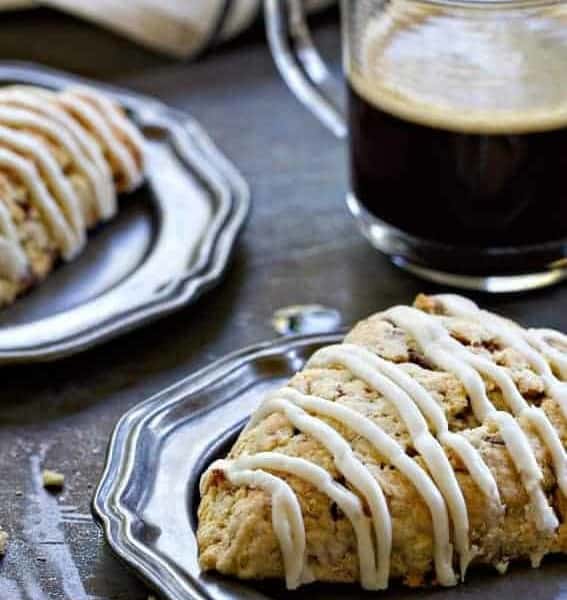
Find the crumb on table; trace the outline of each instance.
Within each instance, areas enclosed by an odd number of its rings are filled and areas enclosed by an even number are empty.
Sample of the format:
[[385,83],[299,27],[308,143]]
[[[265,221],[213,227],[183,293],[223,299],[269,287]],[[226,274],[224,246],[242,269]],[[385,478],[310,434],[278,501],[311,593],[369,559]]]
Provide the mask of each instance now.
[[0,528],[0,557],[3,557],[5,554],[7,549],[9,538],[8,534]]
[[61,489],[64,484],[64,475],[56,471],[46,469],[42,471],[43,488],[54,488]]

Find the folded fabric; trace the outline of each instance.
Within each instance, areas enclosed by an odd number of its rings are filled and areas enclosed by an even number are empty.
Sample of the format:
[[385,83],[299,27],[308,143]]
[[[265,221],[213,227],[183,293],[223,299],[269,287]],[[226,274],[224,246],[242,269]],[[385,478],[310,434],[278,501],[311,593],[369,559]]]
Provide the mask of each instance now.
[[0,10],[4,11],[11,10],[17,10],[29,8],[33,8],[37,6],[36,2],[33,0],[0,0]]
[[[211,44],[227,40],[235,36],[249,26],[259,14],[262,0],[129,0],[125,2],[118,0],[40,0],[36,2],[32,0],[0,0],[0,10],[32,7],[41,4],[61,10],[93,22],[152,49],[180,58],[186,58],[194,55]],[[307,5],[311,11],[330,5],[334,0],[308,0]]]

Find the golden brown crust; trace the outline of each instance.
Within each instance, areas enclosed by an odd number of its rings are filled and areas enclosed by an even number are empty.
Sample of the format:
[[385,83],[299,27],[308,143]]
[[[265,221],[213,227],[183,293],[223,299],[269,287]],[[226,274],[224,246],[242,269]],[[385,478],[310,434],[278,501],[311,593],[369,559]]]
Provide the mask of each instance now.
[[[542,487],[561,523],[555,535],[544,536],[535,526],[526,492],[498,429],[490,425],[480,425],[473,414],[463,385],[454,375],[434,369],[420,352],[414,340],[378,314],[357,325],[345,338],[348,343],[363,346],[381,357],[398,364],[429,391],[443,409],[451,431],[461,431],[478,450],[496,480],[506,510],[504,514],[480,491],[458,457],[445,447],[465,499],[470,521],[470,541],[477,554],[472,564],[491,564],[499,568],[514,559],[534,560],[548,553],[567,552],[567,501],[558,490],[548,450],[527,423],[522,423],[544,476]],[[232,486],[222,474],[208,477],[199,509],[198,538],[201,568],[243,578],[283,578],[283,562],[271,523],[271,502],[269,494],[259,489]],[[393,534],[391,577],[412,586],[434,583],[432,525],[429,509],[408,479],[375,451],[367,441],[332,419],[323,419],[340,432],[382,487],[392,516]],[[357,582],[359,578],[356,539],[350,522],[329,498],[304,481],[292,476],[276,473],[288,482],[298,497],[305,522],[309,567],[317,580],[327,582]],[[362,412],[402,445],[408,455],[425,468],[422,458],[416,453],[407,429],[390,403],[342,366],[324,369],[307,368],[293,377],[289,385],[305,393],[318,396]],[[492,334],[470,320],[448,317],[446,323],[453,337],[475,352],[490,358],[507,369],[528,402],[544,409],[564,444],[567,439],[567,425],[555,400],[547,398],[542,380],[516,351],[501,345]],[[348,486],[337,470],[330,454],[319,442],[295,429],[282,413],[273,413],[240,436],[230,454],[231,458],[263,451],[274,451],[306,459],[326,469],[335,479]],[[416,306],[427,313],[442,314],[441,307],[432,297],[418,296]],[[505,408],[500,392],[492,381],[486,381],[487,391],[495,406]]]

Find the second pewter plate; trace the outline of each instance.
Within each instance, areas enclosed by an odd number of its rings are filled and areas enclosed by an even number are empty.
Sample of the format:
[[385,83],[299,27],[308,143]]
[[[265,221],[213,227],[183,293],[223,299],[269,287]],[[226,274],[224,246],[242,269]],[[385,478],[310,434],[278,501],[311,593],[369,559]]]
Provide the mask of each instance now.
[[247,185],[235,168],[217,149],[199,125],[188,115],[152,99],[31,64],[0,62],[0,85],[27,84],[57,89],[78,82],[101,88],[126,108],[146,138],[147,164],[146,183],[138,192],[119,197],[119,211],[114,219],[90,235],[86,248],[77,259],[56,269],[46,281],[8,308],[0,311],[0,364],[58,359],[79,352],[175,310],[190,303],[219,281],[226,267],[237,235],[249,212],[250,199]]
[[565,560],[547,558],[538,571],[526,565],[512,566],[505,577],[490,569],[469,571],[465,583],[455,588],[411,589],[394,586],[383,592],[365,592],[357,585],[309,585],[289,593],[281,583],[249,582],[200,572],[197,559],[196,516],[199,499],[198,484],[200,476],[212,461],[226,454],[246,420],[269,391],[276,389],[303,367],[308,358],[320,347],[338,342],[343,338],[339,333],[283,339],[249,348],[221,360],[133,408],[120,419],[111,438],[104,471],[93,501],[94,514],[103,527],[106,539],[115,553],[167,599],[173,600],[352,600],[359,598],[390,600],[517,600],[528,595],[535,600],[567,600],[567,573]]

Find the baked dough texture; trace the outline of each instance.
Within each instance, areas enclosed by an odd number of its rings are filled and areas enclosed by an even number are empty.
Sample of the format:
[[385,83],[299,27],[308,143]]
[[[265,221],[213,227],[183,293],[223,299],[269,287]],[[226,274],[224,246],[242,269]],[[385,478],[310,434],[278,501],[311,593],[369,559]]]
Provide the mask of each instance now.
[[102,92],[83,86],[76,86],[57,92],[31,86],[14,85],[0,88],[0,306],[10,304],[20,295],[45,278],[60,260],[69,261],[79,254],[85,243],[88,230],[112,218],[117,210],[116,194],[120,192],[131,192],[141,185],[144,174],[144,147],[143,138],[124,110]]
[[[491,565],[503,573],[511,561],[527,560],[537,567],[545,555],[567,552],[565,444],[567,439],[567,399],[564,381],[567,377],[567,337],[555,331],[523,329],[514,323],[480,309],[463,297],[419,295],[412,307],[396,307],[358,323],[339,347],[319,353],[288,382],[285,392],[271,394],[239,437],[226,460],[213,463],[202,477],[198,532],[200,568],[244,579],[286,579],[290,589],[311,581],[353,583],[380,590],[394,579],[408,586],[453,585],[464,579],[468,567]],[[389,456],[358,423],[352,412],[383,432],[401,453]],[[380,492],[386,504],[385,518],[374,519],[372,500]],[[302,461],[320,468],[330,476],[330,488],[322,484]],[[337,432],[349,447],[331,443]],[[417,424],[416,408],[425,420],[425,431]],[[441,534],[443,518],[448,525],[445,542]],[[379,370],[394,386],[375,378]],[[300,561],[295,577],[290,576],[294,562]],[[293,499],[299,508],[292,523]],[[439,449],[444,457],[430,459]],[[382,569],[381,581],[372,577]],[[370,543],[363,541],[366,526]],[[335,413],[333,406],[347,409]]]

